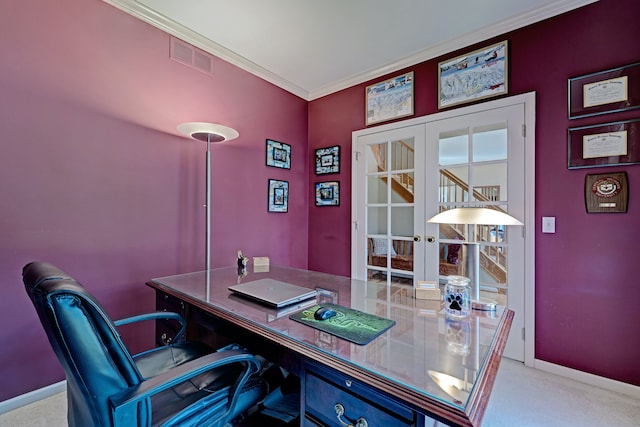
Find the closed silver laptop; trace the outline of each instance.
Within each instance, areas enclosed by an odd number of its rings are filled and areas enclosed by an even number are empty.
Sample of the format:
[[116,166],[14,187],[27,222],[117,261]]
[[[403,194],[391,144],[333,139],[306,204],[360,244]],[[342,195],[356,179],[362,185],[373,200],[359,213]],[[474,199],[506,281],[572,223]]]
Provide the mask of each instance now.
[[316,290],[311,289],[272,279],[266,278],[231,286],[228,289],[236,294],[244,296],[263,303],[273,307],[283,307],[315,297],[318,294]]

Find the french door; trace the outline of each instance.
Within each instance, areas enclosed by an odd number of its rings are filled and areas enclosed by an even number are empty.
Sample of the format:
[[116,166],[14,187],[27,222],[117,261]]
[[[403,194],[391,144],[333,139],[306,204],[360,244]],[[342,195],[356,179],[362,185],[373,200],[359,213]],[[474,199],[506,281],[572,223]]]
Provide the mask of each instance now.
[[503,100],[465,108],[356,132],[353,139],[352,196],[352,276],[361,279],[415,284],[420,280],[442,282],[447,275],[466,275],[464,241],[481,241],[481,295],[513,309],[516,313],[505,353],[508,357],[522,361],[525,357],[524,327],[525,323],[526,242],[523,227],[505,227],[499,224],[470,229],[462,225],[427,224],[427,219],[444,210],[457,207],[486,207],[506,212],[524,222],[529,216],[527,198],[534,199],[527,189],[525,174],[525,102],[508,103]]
[[358,180],[358,198],[355,202],[360,209],[354,224],[357,236],[352,242],[355,257],[360,261],[352,273],[355,277],[386,282],[401,282],[413,284],[414,279],[422,279],[425,275],[425,246],[421,244],[425,227],[424,219],[425,195],[421,190],[424,186],[425,178],[424,158],[425,154],[425,127],[422,125],[401,127],[388,131],[366,135],[358,138],[358,150],[355,154],[354,178]]

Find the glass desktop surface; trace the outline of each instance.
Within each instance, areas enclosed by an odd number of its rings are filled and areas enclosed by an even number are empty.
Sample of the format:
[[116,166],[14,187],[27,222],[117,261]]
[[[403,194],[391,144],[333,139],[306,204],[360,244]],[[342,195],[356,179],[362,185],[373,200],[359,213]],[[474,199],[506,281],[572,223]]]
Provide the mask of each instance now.
[[[414,390],[418,393],[464,410],[479,373],[483,370],[504,309],[500,306],[494,313],[474,312],[468,319],[460,320],[446,318],[441,302],[415,299],[412,286],[406,285],[391,285],[292,268],[272,266],[266,271],[256,271],[249,265],[246,275],[239,275],[236,267],[210,270],[209,287],[204,271],[152,279],[158,289],[167,288],[187,300],[197,301],[215,312],[220,311],[248,321],[271,333],[281,335],[320,352],[328,358],[337,358],[342,362],[355,365],[396,384]],[[360,346],[289,319],[289,314],[324,301],[394,320],[397,324],[366,345]],[[318,290],[317,298],[292,307],[276,310],[231,293],[227,286],[261,279],[269,278]]]

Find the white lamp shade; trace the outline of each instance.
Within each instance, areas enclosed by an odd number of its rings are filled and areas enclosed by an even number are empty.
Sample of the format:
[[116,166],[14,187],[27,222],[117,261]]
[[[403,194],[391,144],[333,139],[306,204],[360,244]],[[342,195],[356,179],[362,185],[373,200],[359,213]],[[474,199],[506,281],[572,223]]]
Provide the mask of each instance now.
[[184,123],[177,126],[177,130],[183,134],[200,141],[207,142],[221,142],[233,140],[239,136],[239,134],[235,129],[222,125],[203,122],[187,122],[189,123]]
[[454,224],[466,224],[489,225],[524,225],[519,220],[503,212],[494,209],[482,208],[455,208],[439,213],[426,221],[431,223]]

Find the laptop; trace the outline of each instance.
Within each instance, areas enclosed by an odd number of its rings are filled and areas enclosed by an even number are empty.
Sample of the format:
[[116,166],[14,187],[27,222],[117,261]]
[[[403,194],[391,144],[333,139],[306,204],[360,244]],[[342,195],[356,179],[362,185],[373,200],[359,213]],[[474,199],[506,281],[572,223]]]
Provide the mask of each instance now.
[[252,299],[246,297],[239,294],[231,293],[229,299],[240,302],[245,305],[265,314],[267,323],[269,323],[299,311],[312,307],[318,303],[316,298],[311,298],[279,308],[270,306]]
[[272,279],[266,278],[227,287],[228,289],[236,294],[261,302],[272,307],[283,307],[315,297],[318,291],[288,283],[279,281]]

